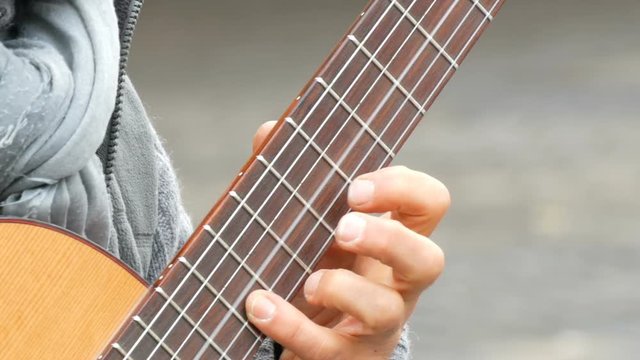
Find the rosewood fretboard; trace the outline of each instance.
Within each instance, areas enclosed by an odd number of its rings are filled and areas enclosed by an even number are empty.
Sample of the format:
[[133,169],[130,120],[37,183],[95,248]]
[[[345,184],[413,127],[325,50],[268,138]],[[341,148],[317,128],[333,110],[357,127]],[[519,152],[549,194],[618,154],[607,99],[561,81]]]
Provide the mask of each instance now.
[[246,296],[254,289],[269,289],[289,300],[293,297],[330,243],[339,219],[349,210],[345,200],[348,185],[354,177],[388,165],[499,9],[505,0],[374,0],[368,6],[301,94],[286,112],[266,144],[247,164],[240,175],[157,282],[102,356],[109,359],[247,359],[253,356],[264,336],[248,324],[243,307]]

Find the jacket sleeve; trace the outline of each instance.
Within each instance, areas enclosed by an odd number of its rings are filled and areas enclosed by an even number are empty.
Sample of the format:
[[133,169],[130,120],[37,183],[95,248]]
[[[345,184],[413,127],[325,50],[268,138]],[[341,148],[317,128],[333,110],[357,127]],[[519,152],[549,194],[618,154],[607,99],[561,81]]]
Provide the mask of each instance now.
[[65,1],[31,1],[19,20],[17,38],[4,39],[0,44],[0,210],[5,215],[35,218],[65,226],[82,222],[81,230],[93,227],[91,223],[108,211],[106,194],[100,163],[95,154],[102,141],[114,105],[117,84],[119,49],[117,23],[112,3],[108,1],[69,0]]

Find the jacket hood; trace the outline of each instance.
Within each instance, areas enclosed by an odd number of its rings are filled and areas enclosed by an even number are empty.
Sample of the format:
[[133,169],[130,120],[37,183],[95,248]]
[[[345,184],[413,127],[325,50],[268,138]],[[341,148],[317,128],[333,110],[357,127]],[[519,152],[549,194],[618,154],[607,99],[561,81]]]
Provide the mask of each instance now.
[[13,22],[15,14],[15,0],[0,0],[0,30],[8,28]]
[[[120,39],[122,43],[127,37],[131,37],[133,32],[135,29],[135,22],[143,4],[143,0],[114,0],[114,6],[116,10],[120,33]],[[0,31],[5,30],[12,25],[17,12],[16,9],[16,0],[0,0]]]

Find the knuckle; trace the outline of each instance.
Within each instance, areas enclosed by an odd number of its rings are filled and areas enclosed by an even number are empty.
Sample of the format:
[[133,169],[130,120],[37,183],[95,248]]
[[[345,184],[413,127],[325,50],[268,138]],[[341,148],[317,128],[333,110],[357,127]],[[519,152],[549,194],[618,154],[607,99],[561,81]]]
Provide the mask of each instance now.
[[393,293],[383,297],[379,297],[375,303],[375,314],[369,324],[374,330],[383,332],[390,331],[394,331],[401,327],[404,320],[405,313],[404,302],[400,294],[393,292]]
[[260,125],[259,131],[260,130],[265,131],[270,130],[274,127],[277,122],[278,121],[272,120],[270,121],[268,121]]
[[318,285],[318,293],[320,296],[322,303],[326,305],[330,299],[331,299],[343,288],[342,284],[343,280],[349,271],[344,269],[336,269],[334,270],[327,270],[320,281]]
[[434,190],[429,200],[434,210],[439,213],[443,213],[447,211],[451,204],[451,196],[449,191],[447,187],[440,181],[434,178],[430,178],[430,185]]
[[410,186],[410,174],[412,171],[408,167],[401,165],[397,166],[394,166],[384,169],[384,173],[380,175],[383,176],[387,179],[387,186],[389,186],[391,191],[398,191],[404,189],[406,189],[409,184]]
[[401,175],[409,173],[412,171],[407,166],[403,165],[394,165],[396,166],[392,166],[390,169],[396,173],[396,174]]
[[[336,349],[330,345],[329,339],[325,337],[318,338],[317,341],[310,341],[309,336],[310,330],[307,323],[303,321],[301,321],[294,324],[290,333],[287,342],[295,348],[304,348],[305,355],[305,359],[324,360],[335,359]],[[300,358],[291,351],[287,351],[288,355],[292,359],[297,359]]]
[[416,277],[415,282],[424,286],[428,286],[437,280],[444,270],[445,264],[445,255],[442,249],[436,244],[428,240],[420,249],[419,253],[416,257],[418,268],[419,269],[416,273]]
[[280,360],[293,360],[297,357],[296,356],[293,352],[285,350],[280,357]]
[[396,185],[401,186],[405,186],[410,185],[410,181],[411,175],[414,171],[403,165],[401,165],[393,168],[393,173],[395,180]]
[[327,345],[327,339],[321,339],[309,349],[309,355],[311,359],[318,360],[326,360],[335,359],[336,357],[332,350]]
[[289,332],[287,338],[290,339],[289,343],[294,344],[303,343],[304,339],[305,333],[304,325],[302,321],[297,321],[290,325]]
[[260,140],[266,136],[276,124],[276,121],[269,121],[260,125],[256,131],[253,138],[254,142]]
[[382,255],[389,254],[395,240],[402,232],[404,227],[404,224],[397,220],[393,219],[384,219],[385,226],[382,227],[376,243],[377,252]]

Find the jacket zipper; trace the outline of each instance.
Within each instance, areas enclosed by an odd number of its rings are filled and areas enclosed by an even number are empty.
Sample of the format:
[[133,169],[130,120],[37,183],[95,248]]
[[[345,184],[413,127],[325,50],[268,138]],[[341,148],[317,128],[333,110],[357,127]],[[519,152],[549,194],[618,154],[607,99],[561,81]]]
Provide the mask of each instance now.
[[119,133],[123,108],[123,100],[127,65],[130,52],[133,35],[144,0],[132,0],[129,6],[128,12],[126,17],[121,24],[121,45],[119,67],[118,81],[115,106],[110,120],[104,145],[106,150],[104,169],[107,187],[110,187],[113,180],[113,171],[117,149]]

